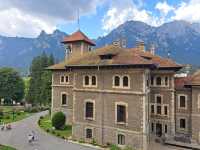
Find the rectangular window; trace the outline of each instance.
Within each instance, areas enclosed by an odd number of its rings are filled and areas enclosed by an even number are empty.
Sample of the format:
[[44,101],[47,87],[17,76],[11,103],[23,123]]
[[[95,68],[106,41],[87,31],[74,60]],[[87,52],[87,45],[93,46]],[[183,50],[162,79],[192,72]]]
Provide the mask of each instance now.
[[165,77],[165,86],[168,86],[169,82],[169,78],[167,77]]
[[60,77],[60,82],[63,83],[65,82],[65,77],[63,76]]
[[156,77],[156,85],[160,86],[162,83],[162,78],[160,77]]
[[164,106],[164,115],[166,115],[167,117],[168,113],[168,106]]
[[158,95],[156,97],[156,102],[157,104],[161,104],[162,102],[162,97]]
[[89,76],[85,76],[84,79],[84,84],[85,86],[89,86],[89,80],[90,82]]
[[93,117],[94,109],[94,103],[92,102],[86,102],[86,107],[85,105],[86,109],[85,107],[86,111],[85,112],[85,117],[88,119],[93,119],[94,115]]
[[117,105],[117,122],[121,122],[125,123],[126,121],[126,106],[122,105]]
[[91,128],[87,128],[86,131],[86,138],[90,139],[93,138],[93,132]]
[[125,136],[121,134],[118,134],[118,145],[125,145]]
[[65,76],[65,82],[68,83],[69,81],[69,76]]
[[179,95],[179,107],[182,108],[186,108],[186,96],[185,95],[181,95],[180,97]]
[[168,131],[168,128],[166,124],[165,126],[165,133],[169,132]]
[[151,105],[151,114],[154,114],[155,113],[154,106],[155,105]]
[[180,119],[180,127],[181,129],[185,129],[186,127],[186,120],[184,119]]
[[62,94],[62,105],[67,105],[67,95],[66,94]]
[[160,115],[161,115],[161,106],[159,105],[157,105],[157,114]]
[[151,126],[151,131],[154,132],[154,123],[152,123]]
[[154,78],[155,77],[151,76],[151,85],[154,85]]

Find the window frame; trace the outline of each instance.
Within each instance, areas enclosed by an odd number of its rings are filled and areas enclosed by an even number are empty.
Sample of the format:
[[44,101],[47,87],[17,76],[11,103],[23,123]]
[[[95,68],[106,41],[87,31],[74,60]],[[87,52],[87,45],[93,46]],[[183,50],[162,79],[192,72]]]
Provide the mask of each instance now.
[[[128,125],[128,104],[124,102],[115,102],[115,123],[118,124],[124,125]],[[125,106],[125,110],[126,108],[125,113],[126,113],[125,116],[125,122],[118,122],[118,112],[117,107],[120,106]]]
[[[169,116],[169,105],[168,104],[164,104],[163,107],[163,115],[165,116]],[[167,114],[165,114],[165,108],[167,108]]]
[[[61,106],[68,106],[68,93],[64,92],[61,92],[60,96],[61,94]],[[63,98],[62,100],[64,93],[66,96],[66,104],[63,104]]]
[[[94,128],[92,127],[85,127],[85,138],[88,139],[93,139],[94,135]],[[90,138],[87,137],[87,131],[88,129],[92,131],[92,137]]]
[[[179,128],[180,130],[184,130],[184,132],[187,128],[187,119],[183,117],[182,117],[180,118],[179,119]],[[185,120],[185,128],[182,128],[181,125],[181,120]]]
[[[126,145],[126,135],[124,133],[117,133],[117,144],[118,146],[122,147]],[[124,139],[121,139],[121,142],[119,138],[119,136],[123,137]],[[119,141],[120,141],[120,142]],[[123,143],[124,142],[124,143]]]
[[[122,81],[122,88],[127,89],[131,88],[130,87],[130,79],[129,75],[124,75],[120,78],[122,78],[121,81],[122,79],[121,83]],[[127,77],[128,81],[126,82],[128,82],[128,86],[124,86],[124,78]]]
[[[161,117],[163,109],[162,107],[163,105],[163,95],[159,94],[155,94],[155,97],[154,98],[156,110],[155,109],[156,115],[159,115],[160,115]],[[161,103],[157,103],[157,97],[161,97]],[[161,109],[161,113],[159,114],[158,113],[158,105]]]
[[[129,75],[127,74],[123,75],[115,74],[114,76],[113,74],[112,81],[112,88],[119,89],[130,89],[131,79]],[[124,82],[122,81],[124,81],[124,77],[127,77],[128,79],[128,86],[124,86]],[[119,86],[116,86],[115,83],[115,77],[118,77],[119,79]]]
[[[88,75],[83,75],[83,87],[97,87],[98,85],[98,79],[97,75]],[[96,80],[96,85],[92,85],[92,77],[94,77],[95,76]],[[86,85],[86,81],[85,78],[88,77],[88,85]]]
[[[178,94],[178,109],[187,110],[188,100],[188,95],[184,94]],[[181,107],[181,101],[180,97],[183,96],[185,97],[185,107]]]
[[[93,121],[95,120],[95,113],[96,109],[95,104],[95,100],[90,99],[86,99],[84,102],[84,120],[88,120]],[[89,103],[93,103],[93,117],[86,117],[86,104]]]
[[[150,107],[150,111],[153,116],[155,113],[155,104],[151,104]],[[153,114],[152,111],[152,106],[153,108]]]
[[[64,74],[60,75],[60,84],[69,84],[69,79],[70,81],[69,75],[65,75]],[[64,78],[64,82],[62,82],[62,76]],[[68,82],[66,82],[66,76],[68,78]]]
[[[161,85],[162,87],[162,77],[160,76],[156,76],[155,81],[156,79],[155,83],[156,83],[155,85],[160,87]],[[157,84],[157,80],[159,77],[160,79],[160,84]]]
[[[92,75],[89,77],[91,78],[90,81],[91,79],[90,83],[91,81],[90,87],[97,87],[98,81],[97,75]],[[93,85],[92,82],[92,78],[95,77],[95,83],[97,84]]]

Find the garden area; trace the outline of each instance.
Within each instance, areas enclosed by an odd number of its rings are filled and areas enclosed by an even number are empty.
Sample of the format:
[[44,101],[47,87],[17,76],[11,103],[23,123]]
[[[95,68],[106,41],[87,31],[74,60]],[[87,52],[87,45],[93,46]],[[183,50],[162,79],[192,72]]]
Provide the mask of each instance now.
[[72,133],[72,126],[70,125],[65,125],[65,117],[61,112],[54,114],[52,121],[50,115],[43,116],[39,118],[38,124],[42,129],[51,134],[64,139],[69,139],[67,138],[71,137]]
[[0,145],[0,150],[16,150],[16,149],[8,146]]
[[0,106],[0,124],[6,123],[4,124],[15,122],[26,118],[30,116],[34,113],[46,110],[48,110],[48,108],[42,108],[44,107],[38,108],[40,107],[34,107],[26,108],[22,106]]

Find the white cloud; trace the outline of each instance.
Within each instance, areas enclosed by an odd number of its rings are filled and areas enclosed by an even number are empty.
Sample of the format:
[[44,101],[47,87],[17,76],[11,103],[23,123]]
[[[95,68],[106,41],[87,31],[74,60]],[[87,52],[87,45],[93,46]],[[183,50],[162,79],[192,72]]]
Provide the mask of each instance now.
[[157,9],[165,15],[167,15],[169,12],[174,10],[174,7],[169,5],[166,1],[162,2],[158,2],[155,7]]
[[125,0],[121,1],[119,0],[115,0],[111,5],[109,9],[105,15],[102,21],[103,27],[104,30],[109,31],[110,31],[126,21],[130,20],[141,21],[147,23],[151,25],[157,26],[161,24],[162,22],[162,20],[158,20],[160,19],[156,17],[151,14],[151,13],[144,9],[141,9],[138,7],[136,5],[132,0]]
[[25,14],[20,11],[16,9],[13,8],[11,9],[0,11],[0,20],[1,18],[0,31],[1,35],[10,36],[16,36],[31,37],[37,35],[42,31],[40,30],[44,30],[49,33],[56,29],[56,24],[52,22],[50,22],[44,21],[39,18]]
[[51,33],[55,29],[57,25],[66,23],[77,19],[77,12],[79,8],[81,15],[87,15],[93,13],[95,13],[96,7],[103,2],[100,0],[58,0],[60,1],[52,0],[0,0],[0,18],[1,22],[0,27],[0,34],[8,36],[20,36],[31,37],[36,36],[42,31],[40,30],[44,30],[48,33]]
[[174,20],[185,20],[191,22],[200,22],[200,0],[190,0],[188,3],[182,2],[178,8],[174,11],[175,15],[171,18]]

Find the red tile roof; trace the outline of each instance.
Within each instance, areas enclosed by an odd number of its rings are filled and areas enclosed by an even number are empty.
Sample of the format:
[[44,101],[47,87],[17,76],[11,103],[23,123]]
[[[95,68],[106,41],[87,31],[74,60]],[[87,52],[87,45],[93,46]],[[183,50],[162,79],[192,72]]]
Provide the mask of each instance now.
[[186,87],[184,86],[186,85],[190,85],[191,83],[191,78],[193,77],[189,76],[186,76],[188,77],[176,77],[175,80],[175,88],[178,89]]
[[67,43],[79,41],[83,41],[88,43],[89,44],[93,46],[95,46],[95,43],[87,37],[84,33],[79,30],[78,31],[69,36],[66,36],[62,42],[63,43]]
[[[124,65],[145,66],[152,66],[163,69],[178,69],[182,68],[182,66],[169,59],[164,58],[154,55],[147,51],[138,50],[137,48],[127,49],[128,48],[123,48],[116,46],[112,45],[108,45],[108,46],[103,47],[90,52],[88,52],[80,56],[76,56],[72,57],[68,60],[59,64],[49,67],[49,69],[64,69],[65,67],[82,66],[82,67],[87,66],[115,66],[119,65],[120,66]],[[109,54],[113,55],[113,58],[108,60],[102,60],[99,56],[106,55]]]

